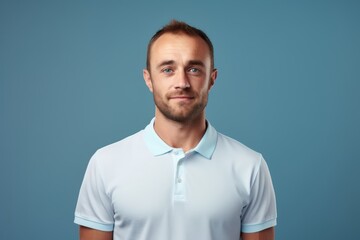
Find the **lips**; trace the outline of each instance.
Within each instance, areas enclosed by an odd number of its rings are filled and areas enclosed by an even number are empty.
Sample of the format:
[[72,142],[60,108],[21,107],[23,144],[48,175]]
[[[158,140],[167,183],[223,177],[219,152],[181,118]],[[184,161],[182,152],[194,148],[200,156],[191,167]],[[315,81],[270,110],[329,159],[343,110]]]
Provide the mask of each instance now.
[[173,96],[170,96],[170,99],[193,99],[194,97],[186,95],[177,95]]
[[174,91],[170,92],[167,94],[167,98],[170,100],[183,101],[190,101],[196,98],[196,94],[193,92],[189,90],[185,91],[184,90],[180,90],[178,91]]

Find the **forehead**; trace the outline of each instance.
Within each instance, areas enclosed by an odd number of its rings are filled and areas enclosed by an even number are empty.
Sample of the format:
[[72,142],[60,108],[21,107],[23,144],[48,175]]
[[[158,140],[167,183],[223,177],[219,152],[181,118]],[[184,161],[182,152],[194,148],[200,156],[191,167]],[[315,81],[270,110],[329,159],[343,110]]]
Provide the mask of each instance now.
[[[150,61],[164,60],[162,58],[172,58],[180,57],[195,58],[193,60],[201,60],[205,61],[210,60],[210,50],[208,45],[203,39],[198,36],[190,36],[183,33],[176,33],[178,34],[170,33],[165,33],[156,40],[151,47],[150,52]],[[173,60],[175,59],[168,59]]]

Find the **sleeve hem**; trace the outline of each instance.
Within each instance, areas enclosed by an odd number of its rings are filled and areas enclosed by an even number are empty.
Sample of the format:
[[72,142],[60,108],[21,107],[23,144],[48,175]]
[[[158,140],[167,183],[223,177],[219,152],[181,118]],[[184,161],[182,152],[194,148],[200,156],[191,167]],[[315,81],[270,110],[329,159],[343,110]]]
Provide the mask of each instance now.
[[245,233],[252,233],[261,231],[266,229],[272,227],[276,226],[277,222],[276,218],[267,221],[263,223],[257,224],[244,224],[242,225],[242,229],[241,231]]
[[113,231],[114,227],[114,225],[112,224],[105,224],[96,222],[89,220],[76,216],[75,215],[74,222],[75,223],[79,225],[87,227],[98,230],[103,231]]

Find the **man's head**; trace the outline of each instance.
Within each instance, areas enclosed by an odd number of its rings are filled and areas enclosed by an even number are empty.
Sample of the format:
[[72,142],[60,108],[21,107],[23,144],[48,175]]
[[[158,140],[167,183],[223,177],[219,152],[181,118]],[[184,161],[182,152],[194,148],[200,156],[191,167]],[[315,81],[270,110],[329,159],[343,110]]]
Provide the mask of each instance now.
[[189,122],[204,118],[204,112],[208,99],[208,94],[215,81],[217,75],[217,71],[214,67],[213,58],[213,48],[211,43],[205,33],[182,22],[173,21],[156,33],[149,43],[147,69],[144,69],[144,79],[149,89],[153,94],[156,107],[156,111],[155,116],[178,122]]
[[213,70],[214,66],[214,50],[213,45],[211,41],[207,35],[201,30],[191,26],[184,22],[179,21],[175,20],[173,20],[168,24],[166,25],[155,33],[151,39],[148,44],[147,50],[147,54],[146,65],[147,69],[150,70],[151,49],[155,41],[161,36],[166,33],[179,34],[183,34],[194,37],[199,37],[205,41],[205,42],[208,46],[211,59],[211,67]]

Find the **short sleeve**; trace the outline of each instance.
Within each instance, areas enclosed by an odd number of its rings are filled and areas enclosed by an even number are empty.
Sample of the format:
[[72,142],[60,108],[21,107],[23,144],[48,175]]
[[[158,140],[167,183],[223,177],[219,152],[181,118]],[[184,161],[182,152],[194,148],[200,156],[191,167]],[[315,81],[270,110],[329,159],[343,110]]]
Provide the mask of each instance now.
[[74,223],[87,227],[99,230],[106,231],[112,231],[114,227],[114,213],[113,213],[111,201],[106,193],[101,169],[99,168],[98,161],[101,160],[97,158],[97,154],[96,152],[90,160],[86,170],[84,178],[81,186],[75,211],[75,216]]
[[247,233],[258,232],[267,228],[275,226],[277,217],[276,202],[274,190],[269,170],[265,160],[261,157],[259,166],[257,172],[255,172],[254,177],[251,184],[250,197],[249,202],[243,210],[241,231]]

